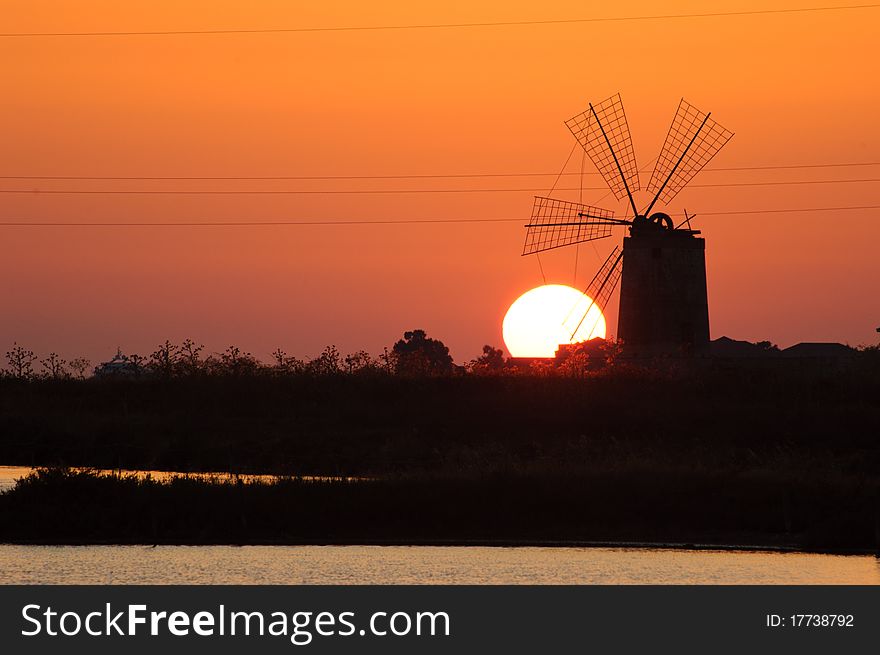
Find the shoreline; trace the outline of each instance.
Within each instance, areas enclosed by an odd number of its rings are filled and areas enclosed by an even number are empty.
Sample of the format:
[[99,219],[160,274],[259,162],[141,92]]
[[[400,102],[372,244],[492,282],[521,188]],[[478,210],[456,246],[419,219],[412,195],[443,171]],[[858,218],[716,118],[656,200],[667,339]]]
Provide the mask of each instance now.
[[802,554],[861,557],[868,556],[880,558],[880,549],[861,549],[853,548],[835,549],[811,548],[794,544],[720,544],[687,542],[595,541],[564,540],[388,540],[329,540],[274,541],[239,543],[226,541],[184,542],[128,542],[106,541],[97,542],[85,541],[56,541],[34,540],[10,542],[0,541],[0,546],[65,547],[212,547],[221,546],[233,548],[260,547],[411,547],[420,548],[431,547],[452,548],[536,548],[577,549],[648,550],[662,550],[708,552],[746,552],[780,554]]

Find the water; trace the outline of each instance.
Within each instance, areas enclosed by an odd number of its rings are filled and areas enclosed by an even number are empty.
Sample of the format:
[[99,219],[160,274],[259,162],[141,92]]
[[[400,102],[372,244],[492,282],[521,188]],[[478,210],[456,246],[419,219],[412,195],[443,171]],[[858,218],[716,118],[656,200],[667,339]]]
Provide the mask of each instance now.
[[28,474],[32,469],[28,467],[0,466],[0,493],[14,486],[15,480]]
[[[150,477],[155,480],[166,481],[175,476],[186,476],[209,480],[227,481],[239,479],[246,481],[256,481],[271,482],[277,479],[274,475],[239,475],[226,472],[213,472],[191,473],[150,470],[126,470],[88,469],[99,474],[112,474],[121,473],[125,475],[135,475],[141,478]],[[10,489],[14,486],[16,480],[27,475],[35,469],[31,467],[9,466],[0,466],[0,493]],[[354,477],[322,476],[301,476],[306,480],[354,480]]]
[[34,546],[0,545],[0,584],[489,584],[880,584],[880,562],[874,557],[761,552],[662,550],[643,548],[549,548],[349,546],[155,546]]

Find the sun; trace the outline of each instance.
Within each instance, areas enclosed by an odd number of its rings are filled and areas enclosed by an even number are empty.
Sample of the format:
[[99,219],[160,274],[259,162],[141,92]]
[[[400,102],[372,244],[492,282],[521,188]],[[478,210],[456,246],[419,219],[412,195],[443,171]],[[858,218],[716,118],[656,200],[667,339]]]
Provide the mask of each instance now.
[[[577,343],[597,337],[605,338],[606,332],[606,323],[601,311],[588,296],[576,289],[565,285],[551,284],[531,289],[519,297],[509,308],[503,320],[502,329],[503,340],[511,357],[524,357],[547,358],[553,357],[560,344]],[[588,315],[580,322],[586,311]]]

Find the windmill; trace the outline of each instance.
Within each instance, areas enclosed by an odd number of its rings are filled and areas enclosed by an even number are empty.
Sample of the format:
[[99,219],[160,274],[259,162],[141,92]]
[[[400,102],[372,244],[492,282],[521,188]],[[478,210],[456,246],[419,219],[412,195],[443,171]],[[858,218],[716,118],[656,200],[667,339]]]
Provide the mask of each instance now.
[[594,305],[603,311],[619,280],[621,287],[618,334],[630,356],[652,356],[662,354],[698,354],[709,349],[709,329],[704,240],[690,225],[691,214],[677,226],[669,214],[653,209],[658,202],[666,206],[734,135],[710,116],[681,99],[646,190],[652,196],[645,209],[639,212],[633,193],[640,191],[640,180],[628,124],[619,93],[566,121],[566,125],[588,156],[618,201],[628,199],[632,217],[616,219],[612,210],[545,197],[536,197],[526,232],[523,256],[611,236],[614,227],[627,226],[629,234],[605,261],[584,292],[593,300],[572,334],[572,339]]

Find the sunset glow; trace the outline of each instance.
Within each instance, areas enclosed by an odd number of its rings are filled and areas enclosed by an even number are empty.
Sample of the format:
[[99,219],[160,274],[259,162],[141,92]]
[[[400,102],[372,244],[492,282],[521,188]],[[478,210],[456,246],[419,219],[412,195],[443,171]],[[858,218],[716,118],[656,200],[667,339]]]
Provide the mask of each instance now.
[[[106,361],[117,351],[148,353],[164,340],[195,339],[213,354],[233,343],[266,360],[277,346],[301,358],[317,355],[329,342],[346,352],[379,353],[405,330],[418,327],[443,340],[457,362],[478,357],[482,344],[501,345],[500,317],[518,294],[543,283],[537,260],[518,256],[534,195],[547,195],[575,142],[564,121],[619,91],[623,97],[644,187],[682,96],[736,132],[736,137],[670,205],[656,208],[681,217],[687,208],[707,241],[712,335],[788,344],[806,341],[875,342],[877,310],[856,282],[880,278],[876,247],[880,136],[880,85],[867,83],[875,69],[880,10],[843,11],[439,29],[354,30],[301,33],[5,38],[0,63],[6,101],[0,108],[4,131],[2,256],[0,262],[3,352],[17,342],[39,353]],[[425,25],[706,13],[708,3],[686,0],[663,4],[638,0],[608,6],[579,2],[406,3],[239,1],[126,3],[4,2],[4,33],[47,33]],[[607,197],[607,185],[578,145],[552,195],[558,199],[593,204],[625,215],[629,206]],[[562,248],[541,256],[546,277],[584,289],[603,260],[587,245],[580,253]],[[712,11],[766,7],[758,2],[726,2]],[[604,312],[615,335],[618,310],[615,295]],[[635,200],[644,209],[650,196],[640,189]],[[596,245],[604,257],[612,241]]]
[[534,288],[520,296],[511,306],[504,317],[502,329],[504,342],[512,357],[553,357],[560,344],[581,342],[597,337],[605,338],[606,332],[606,322],[601,312],[584,293],[565,285],[552,284]]

